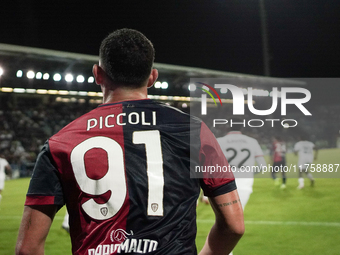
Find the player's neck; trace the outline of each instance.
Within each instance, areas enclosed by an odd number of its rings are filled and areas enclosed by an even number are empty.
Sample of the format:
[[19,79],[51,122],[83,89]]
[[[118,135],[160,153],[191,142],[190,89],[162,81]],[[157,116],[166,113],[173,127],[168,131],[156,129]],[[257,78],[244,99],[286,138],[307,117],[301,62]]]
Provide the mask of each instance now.
[[123,101],[135,100],[139,100],[146,99],[147,97],[147,88],[145,87],[141,87],[143,88],[131,89],[122,88],[108,89],[103,89],[103,103],[113,103]]

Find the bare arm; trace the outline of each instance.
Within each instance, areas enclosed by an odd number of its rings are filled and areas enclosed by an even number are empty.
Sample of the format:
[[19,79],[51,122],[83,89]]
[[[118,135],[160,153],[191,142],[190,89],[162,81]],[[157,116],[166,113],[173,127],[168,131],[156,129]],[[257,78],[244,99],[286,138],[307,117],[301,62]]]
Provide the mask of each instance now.
[[237,190],[233,191],[210,199],[210,203],[215,213],[216,218],[215,223],[210,231],[205,244],[199,255],[208,255],[212,254],[215,255],[222,255],[229,254],[233,249],[244,233],[244,226],[243,211]]
[[45,241],[54,217],[58,206],[52,205],[41,205],[39,206],[25,206],[23,216],[20,227],[16,247],[16,255],[30,255],[28,254],[40,255],[44,254],[44,249]]

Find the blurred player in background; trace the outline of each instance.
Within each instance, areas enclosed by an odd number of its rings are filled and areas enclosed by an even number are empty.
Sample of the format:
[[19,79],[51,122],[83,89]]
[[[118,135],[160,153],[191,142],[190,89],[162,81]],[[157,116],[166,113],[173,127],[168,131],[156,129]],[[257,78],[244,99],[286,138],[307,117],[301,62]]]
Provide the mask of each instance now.
[[304,188],[304,181],[303,174],[304,172],[309,179],[310,179],[311,185],[312,186],[314,186],[315,181],[312,175],[308,170],[308,165],[313,163],[313,160],[317,160],[317,156],[318,150],[314,143],[308,140],[307,135],[301,135],[300,137],[300,141],[296,143],[294,147],[294,151],[295,155],[299,155],[298,156],[299,178],[298,181],[299,184],[297,188],[300,189]]
[[[234,173],[236,184],[242,205],[243,209],[244,209],[248,201],[250,196],[253,191],[254,175],[257,172],[261,171],[262,166],[266,166],[266,162],[263,155],[263,152],[257,140],[241,133],[242,125],[232,125],[229,132],[224,136],[216,139],[219,143],[224,154],[227,159],[229,164],[237,169],[238,171]],[[257,169],[255,166],[257,162]]]
[[[238,170],[234,174],[237,188],[243,209],[244,209],[253,191],[254,175],[259,170],[264,166],[266,166],[266,162],[263,156],[262,150],[257,140],[251,137],[245,135],[241,133],[242,125],[237,124],[230,126],[230,131],[224,136],[216,139],[219,143],[224,154],[228,161],[229,165],[234,167]],[[257,162],[258,168],[255,168],[255,161]],[[240,123],[242,121],[237,121],[233,119],[233,121]]]
[[0,201],[1,203],[2,195],[2,190],[4,189],[6,176],[7,174],[10,178],[12,175],[12,171],[11,167],[8,162],[1,153],[0,156]]
[[282,174],[282,182],[280,188],[285,190],[286,186],[286,174],[284,170],[284,168],[286,165],[286,145],[282,138],[278,136],[277,136],[273,138],[272,150],[271,151],[273,166],[272,177],[274,180],[276,186],[280,185],[279,179],[276,177],[276,173],[281,172]]
[[158,71],[152,68],[154,59],[154,51],[152,43],[140,32],[129,29],[122,29],[114,32],[104,39],[100,48],[99,65],[94,65],[93,72],[97,84],[101,86],[103,94],[103,104],[72,122],[48,140],[38,157],[28,191],[16,247],[16,254],[43,254],[45,241],[56,211],[66,203],[68,213],[73,254],[81,255],[122,253],[129,254],[197,254],[195,243],[196,231],[196,203],[201,187],[209,198],[216,216],[215,223],[200,254],[229,254],[244,233],[243,212],[232,173],[228,172],[221,178],[191,178],[190,162],[203,167],[219,165],[224,166],[228,164],[213,134],[203,122],[178,110],[147,98],[147,88],[152,86],[158,75]]

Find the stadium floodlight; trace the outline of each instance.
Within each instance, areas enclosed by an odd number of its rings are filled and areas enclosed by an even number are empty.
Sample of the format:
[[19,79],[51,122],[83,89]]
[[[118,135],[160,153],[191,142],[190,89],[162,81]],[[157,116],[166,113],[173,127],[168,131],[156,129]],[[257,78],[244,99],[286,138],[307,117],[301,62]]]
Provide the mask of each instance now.
[[44,73],[43,78],[43,80],[48,80],[50,76],[48,73]]
[[35,77],[35,73],[31,70],[29,71],[28,71],[26,75],[28,79],[33,79]]
[[68,73],[67,75],[66,73],[65,80],[68,82],[72,82],[74,78],[72,74]]
[[69,91],[65,90],[60,90],[59,89],[58,94],[63,95],[68,95],[69,93]]
[[29,93],[33,94],[36,93],[36,89],[26,89],[26,92]]
[[5,92],[13,92],[13,88],[6,87],[2,87],[1,89],[0,87],[0,91]]
[[220,91],[222,94],[226,94],[228,91],[228,89],[226,88],[221,88]]
[[87,96],[88,94],[88,92],[86,91],[78,91],[78,95],[83,96]]
[[54,74],[53,79],[55,81],[60,81],[61,79],[61,75],[59,73],[55,73],[57,74]]
[[20,78],[21,76],[22,78],[23,72],[22,70],[18,70],[16,74],[16,77]]
[[35,76],[36,79],[41,79],[42,77],[42,73],[41,72],[37,72]]
[[196,91],[196,87],[197,88],[195,84],[189,84],[188,89],[188,90],[194,92],[192,91]]
[[54,95],[58,94],[58,90],[48,90],[47,93],[50,94]]
[[154,85],[155,88],[161,88],[162,84],[161,86],[161,82],[157,81]]
[[168,96],[162,95],[158,98],[161,100],[168,100]]
[[162,90],[163,89],[167,89],[168,87],[168,83],[166,82],[162,82],[161,85]]
[[84,76],[83,75],[79,75],[76,77],[76,81],[79,83],[83,83],[85,80]]
[[15,93],[25,93],[26,90],[23,88],[14,88],[13,91]]
[[47,90],[45,89],[37,89],[36,93],[39,94],[47,94]]
[[3,70],[0,66],[0,76],[4,75],[3,74]]
[[94,77],[92,76],[91,75],[88,79],[88,83],[93,83],[94,81]]
[[93,96],[91,97],[96,96],[97,96],[97,92],[94,92],[90,91],[86,94],[89,96]]

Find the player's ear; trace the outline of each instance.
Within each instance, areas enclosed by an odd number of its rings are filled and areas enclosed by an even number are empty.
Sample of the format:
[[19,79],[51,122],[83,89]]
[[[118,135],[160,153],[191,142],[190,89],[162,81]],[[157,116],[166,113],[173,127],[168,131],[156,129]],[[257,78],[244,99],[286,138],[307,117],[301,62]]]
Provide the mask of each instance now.
[[151,73],[148,80],[147,87],[149,88],[153,86],[156,81],[158,77],[158,70],[156,69],[152,69]]
[[97,85],[100,85],[104,83],[105,73],[104,71],[99,65],[95,64],[92,71]]

